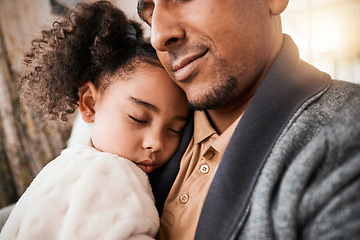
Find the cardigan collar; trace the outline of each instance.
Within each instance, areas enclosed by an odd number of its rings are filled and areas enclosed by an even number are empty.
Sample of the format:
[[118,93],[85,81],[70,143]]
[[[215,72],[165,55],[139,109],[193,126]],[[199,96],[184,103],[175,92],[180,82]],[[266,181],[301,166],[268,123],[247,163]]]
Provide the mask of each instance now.
[[235,131],[227,147],[206,198],[199,221],[195,239],[228,239],[243,217],[260,173],[272,148],[286,125],[294,114],[308,99],[327,88],[332,83],[329,75],[320,71],[299,59],[299,50],[288,34],[283,36],[284,40],[282,48],[275,62],[246,110]]

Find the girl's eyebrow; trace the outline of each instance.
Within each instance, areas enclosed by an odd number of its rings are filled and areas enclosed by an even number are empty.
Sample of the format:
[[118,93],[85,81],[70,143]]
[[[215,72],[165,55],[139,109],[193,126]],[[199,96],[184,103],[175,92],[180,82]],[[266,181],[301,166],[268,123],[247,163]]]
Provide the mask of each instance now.
[[153,111],[157,113],[160,112],[159,108],[154,105],[151,104],[140,99],[136,98],[132,96],[131,95],[128,99],[128,100],[136,105],[140,106],[141,107],[146,108]]

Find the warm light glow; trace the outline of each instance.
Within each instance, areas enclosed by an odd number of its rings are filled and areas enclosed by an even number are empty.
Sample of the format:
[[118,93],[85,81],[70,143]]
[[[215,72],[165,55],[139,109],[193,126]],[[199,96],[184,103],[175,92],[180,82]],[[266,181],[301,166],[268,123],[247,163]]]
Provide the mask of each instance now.
[[310,38],[312,51],[313,51],[315,55],[323,53],[334,53],[345,43],[340,41],[341,36],[343,36],[341,29],[338,22],[333,19],[329,18],[323,19],[320,18],[313,22],[315,23],[312,26],[312,33]]
[[301,58],[336,78],[360,83],[360,5],[360,1],[356,0],[298,0],[296,1],[290,1],[288,7],[282,15],[283,32],[290,35],[298,46]]

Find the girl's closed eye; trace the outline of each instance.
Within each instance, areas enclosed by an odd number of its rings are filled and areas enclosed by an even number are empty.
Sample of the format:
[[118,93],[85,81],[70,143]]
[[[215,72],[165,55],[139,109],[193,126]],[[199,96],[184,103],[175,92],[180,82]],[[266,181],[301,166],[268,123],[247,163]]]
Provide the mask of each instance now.
[[181,129],[179,132],[178,130],[172,129],[170,128],[169,130],[178,135],[182,135],[183,134]]
[[181,135],[183,133],[180,131],[176,131],[178,130],[172,129],[170,128],[169,130],[177,134]]
[[173,127],[169,127],[168,130],[168,132],[169,130],[171,134],[174,134],[178,136],[182,136],[183,134],[183,132],[184,126],[178,127],[180,126],[171,126]]
[[128,115],[128,116],[133,122],[141,124],[148,124],[148,121],[139,119],[131,115]]

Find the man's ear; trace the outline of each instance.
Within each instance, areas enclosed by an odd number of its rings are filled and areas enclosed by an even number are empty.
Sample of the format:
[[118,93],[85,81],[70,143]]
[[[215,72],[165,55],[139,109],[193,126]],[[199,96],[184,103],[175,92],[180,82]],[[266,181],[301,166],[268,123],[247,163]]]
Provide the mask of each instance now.
[[288,4],[289,0],[268,0],[269,4],[270,10],[271,15],[275,15],[273,16],[279,15],[285,10]]
[[80,90],[79,97],[79,108],[82,119],[87,123],[91,123],[94,121],[95,115],[95,107],[98,91],[95,86],[92,82],[88,82],[82,86]]

